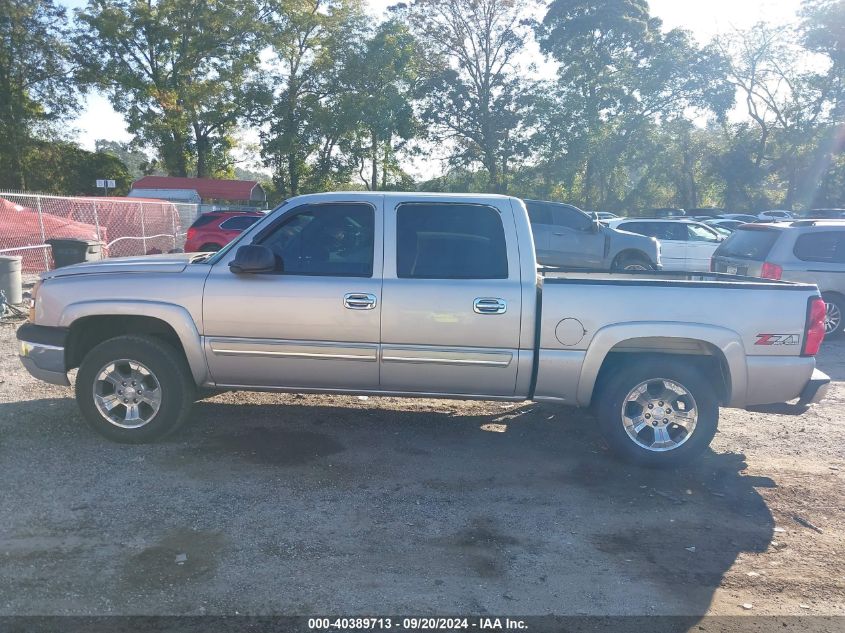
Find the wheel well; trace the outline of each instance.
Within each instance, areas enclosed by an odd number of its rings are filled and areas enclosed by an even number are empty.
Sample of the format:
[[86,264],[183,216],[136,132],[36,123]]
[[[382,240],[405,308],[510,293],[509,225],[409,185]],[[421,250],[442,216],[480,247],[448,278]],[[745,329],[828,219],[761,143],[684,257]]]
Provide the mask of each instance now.
[[730,371],[727,360],[721,350],[712,344],[694,339],[667,337],[633,338],[616,344],[607,354],[599,371],[594,388],[594,392],[609,375],[621,367],[641,361],[646,357],[652,359],[664,359],[668,357],[683,361],[699,369],[710,380],[716,391],[720,404],[727,404],[731,398],[731,382]]
[[653,263],[650,257],[646,253],[642,251],[637,249],[633,249],[629,248],[624,250],[617,254],[613,261],[613,265],[618,265],[618,263],[622,261],[622,259],[626,257],[630,257],[644,260],[650,263]]
[[167,322],[153,317],[141,316],[107,315],[98,315],[78,319],[71,324],[66,345],[66,363],[67,369],[78,367],[89,351],[102,342],[120,335],[137,334],[154,336],[173,346],[177,350],[184,355],[184,349],[178,336],[175,331]]
[[844,302],[845,302],[845,295],[837,291],[822,291],[821,293],[822,297],[829,296],[834,296],[840,300]]

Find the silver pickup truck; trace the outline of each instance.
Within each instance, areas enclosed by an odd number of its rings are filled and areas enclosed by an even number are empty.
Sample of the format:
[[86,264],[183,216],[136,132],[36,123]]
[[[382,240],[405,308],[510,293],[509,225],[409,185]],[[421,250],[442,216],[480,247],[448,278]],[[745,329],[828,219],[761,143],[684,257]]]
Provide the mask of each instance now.
[[78,367],[74,391],[83,415],[96,431],[118,442],[146,442],[175,430],[188,416],[193,401],[205,389],[252,390],[548,401],[595,409],[597,422],[609,445],[623,456],[642,464],[667,465],[684,462],[706,449],[716,431],[720,406],[743,407],[798,399],[801,405],[820,400],[830,380],[815,368],[815,356],[824,335],[824,305],[815,286],[711,274],[538,272],[531,227],[523,201],[507,196],[359,192],[306,195],[289,200],[219,252],[116,259],[61,268],[45,274],[34,292],[31,321],[18,330],[22,362],[36,378],[69,386],[68,370]]

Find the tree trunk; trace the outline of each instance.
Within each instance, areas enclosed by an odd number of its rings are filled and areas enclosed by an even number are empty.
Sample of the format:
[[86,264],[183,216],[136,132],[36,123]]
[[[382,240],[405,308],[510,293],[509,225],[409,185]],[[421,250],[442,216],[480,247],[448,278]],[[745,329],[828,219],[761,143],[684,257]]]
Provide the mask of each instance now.
[[207,136],[197,131],[195,126],[196,159],[197,157],[196,170],[196,174],[198,178],[203,178],[208,176],[208,155],[210,143]]
[[371,159],[372,163],[371,167],[370,190],[375,192],[378,188],[378,165],[379,161],[378,154],[378,140],[376,130],[371,130]]

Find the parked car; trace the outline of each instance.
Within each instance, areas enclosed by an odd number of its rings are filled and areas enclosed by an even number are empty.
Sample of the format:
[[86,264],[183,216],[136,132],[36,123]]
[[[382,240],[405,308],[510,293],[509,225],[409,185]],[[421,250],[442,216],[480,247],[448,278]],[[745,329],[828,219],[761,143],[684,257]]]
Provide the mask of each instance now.
[[727,213],[728,214],[723,214],[719,217],[725,219],[737,220],[746,223],[750,223],[761,222],[760,218],[754,215],[747,214]]
[[210,388],[429,397],[479,398],[508,401],[536,400],[596,407],[600,429],[615,452],[638,463],[661,466],[684,463],[704,451],[716,433],[720,406],[741,407],[800,399],[801,403],[818,402],[829,388],[830,378],[815,368],[815,357],[824,335],[824,305],[815,286],[771,281],[723,281],[715,274],[611,273],[571,272],[539,277],[528,215],[523,201],[505,196],[361,192],[304,195],[289,200],[216,254],[173,254],[78,264],[46,273],[33,291],[33,319],[18,330],[23,365],[38,379],[69,386],[67,371],[78,366],[74,391],[83,416],[96,431],[113,440],[131,443],[151,441],[175,430],[186,420],[199,388]]
[[611,227],[628,232],[636,233],[658,239],[661,247],[661,257],[664,269],[680,271],[710,271],[710,258],[723,238],[718,232],[702,223],[683,219],[653,219],[627,218],[620,220],[615,220],[608,223]]
[[827,336],[840,336],[843,331],[843,315],[845,311],[845,221],[829,220],[801,220],[790,223],[743,225],[714,252],[711,268],[713,271],[773,279],[796,281],[816,284],[820,290],[826,306],[825,328]]
[[704,220],[703,223],[720,232],[724,231],[726,236],[733,233],[738,227],[746,223],[740,220],[725,218],[714,218],[712,219]]
[[685,212],[686,216],[699,217],[705,217],[710,218],[721,217],[725,210],[726,209],[708,207],[710,208],[700,208],[686,209]]
[[802,217],[810,219],[845,219],[845,209],[812,209],[802,213]]
[[656,240],[615,230],[606,226],[607,221],[600,223],[576,207],[564,203],[530,200],[525,200],[532,228],[538,261],[541,265],[574,268],[608,270],[640,270],[659,269],[661,265],[659,247]]
[[673,208],[652,208],[644,210],[641,217],[648,218],[655,218],[659,219],[675,217],[682,217],[686,215],[686,213],[683,209]]
[[782,210],[769,210],[759,213],[757,217],[759,220],[768,221],[784,221],[794,219],[794,216],[791,212]]
[[223,211],[215,211],[201,214],[188,229],[184,251],[189,252],[213,252],[219,250],[247,228],[266,215],[261,212]]

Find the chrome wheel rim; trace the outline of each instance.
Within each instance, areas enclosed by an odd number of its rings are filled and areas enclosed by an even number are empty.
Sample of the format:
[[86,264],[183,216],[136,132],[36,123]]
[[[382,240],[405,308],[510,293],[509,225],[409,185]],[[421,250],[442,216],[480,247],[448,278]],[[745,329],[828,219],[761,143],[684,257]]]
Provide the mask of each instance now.
[[161,385],[153,372],[143,364],[137,361],[126,359],[120,359],[108,363],[102,367],[96,375],[93,388],[94,403],[101,416],[111,424],[123,429],[135,429],[145,426],[156,416],[161,404]]
[[623,426],[628,437],[639,447],[652,452],[662,452],[674,450],[686,443],[693,434],[697,425],[698,413],[697,405],[689,390],[678,382],[662,378],[653,378],[639,384],[630,391],[623,401],[621,412]]
[[636,263],[632,263],[634,264],[629,264],[624,267],[624,270],[634,270],[643,271],[648,270],[648,267],[642,264]]
[[824,323],[825,329],[825,333],[829,334],[834,331],[840,326],[842,319],[841,309],[834,303],[830,302],[825,302],[825,306],[826,310]]

